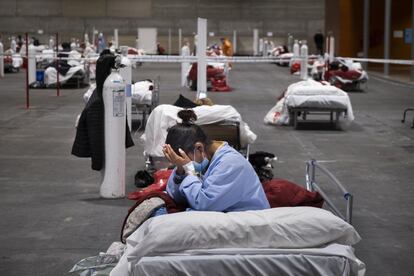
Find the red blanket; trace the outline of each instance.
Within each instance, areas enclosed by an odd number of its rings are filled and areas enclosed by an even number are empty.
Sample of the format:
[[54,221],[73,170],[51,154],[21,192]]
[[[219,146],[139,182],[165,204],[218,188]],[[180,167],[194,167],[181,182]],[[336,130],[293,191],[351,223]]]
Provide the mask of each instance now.
[[311,192],[300,186],[289,181],[282,179],[274,179],[262,183],[264,188],[265,193],[271,207],[271,208],[282,207],[305,206],[319,207],[320,209],[322,206],[324,201],[321,195],[317,192]]

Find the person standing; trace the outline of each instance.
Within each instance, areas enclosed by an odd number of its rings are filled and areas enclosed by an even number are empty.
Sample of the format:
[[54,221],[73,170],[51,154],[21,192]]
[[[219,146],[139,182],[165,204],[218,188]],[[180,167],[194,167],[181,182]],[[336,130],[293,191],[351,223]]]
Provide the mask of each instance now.
[[318,30],[318,31],[314,36],[314,41],[316,46],[317,52],[317,54],[323,55],[323,48],[324,40],[324,36],[321,31],[322,30]]
[[233,56],[233,47],[231,42],[226,38],[221,38],[222,46],[222,51],[225,56]]
[[[182,62],[181,65],[181,85],[182,87],[186,86],[187,79],[187,75],[190,67],[190,63],[186,62]],[[186,57],[186,56],[190,56],[190,44],[188,41],[184,41],[184,44],[181,50],[181,56]]]

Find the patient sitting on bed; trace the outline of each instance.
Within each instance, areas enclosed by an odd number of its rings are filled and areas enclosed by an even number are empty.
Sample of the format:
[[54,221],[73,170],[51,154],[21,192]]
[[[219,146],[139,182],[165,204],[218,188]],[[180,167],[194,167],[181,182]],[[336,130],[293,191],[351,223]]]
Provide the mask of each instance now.
[[[190,210],[205,211],[219,211],[223,212],[266,209],[270,207],[259,179],[249,162],[238,152],[225,142],[221,141],[212,141],[195,122],[198,118],[192,110],[183,110],[178,112],[178,116],[183,121],[169,129],[163,152],[168,161],[176,166],[168,181],[167,192],[176,202],[187,202]],[[154,215],[166,214],[165,208],[161,208]]]

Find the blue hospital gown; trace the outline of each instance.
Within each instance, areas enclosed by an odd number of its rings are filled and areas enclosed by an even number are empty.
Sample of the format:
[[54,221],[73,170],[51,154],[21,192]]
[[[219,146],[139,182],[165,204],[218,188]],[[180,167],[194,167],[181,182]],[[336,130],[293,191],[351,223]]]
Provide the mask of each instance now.
[[187,175],[179,185],[174,182],[175,169],[168,180],[167,189],[168,194],[177,202],[187,201],[191,210],[206,211],[220,211],[224,212],[266,209],[270,207],[259,179],[253,168],[247,160],[238,152],[226,143],[217,150],[210,162],[209,166],[202,179],[192,175]]

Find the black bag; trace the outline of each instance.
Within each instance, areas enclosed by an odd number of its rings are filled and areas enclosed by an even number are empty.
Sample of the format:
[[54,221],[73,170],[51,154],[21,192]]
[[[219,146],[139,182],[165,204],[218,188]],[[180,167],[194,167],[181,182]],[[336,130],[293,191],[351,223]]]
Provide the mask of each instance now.
[[180,94],[179,97],[173,105],[178,107],[187,108],[192,108],[197,107],[197,104],[196,104],[189,99]]
[[143,188],[148,186],[153,183],[154,183],[154,179],[150,173],[148,171],[144,170],[141,170],[137,172],[135,176],[135,186],[138,188]]
[[268,181],[272,179],[274,177],[272,169],[273,167],[271,162],[275,159],[275,155],[272,153],[262,151],[258,151],[254,153],[249,155],[249,161],[257,174],[259,178],[260,182]]

